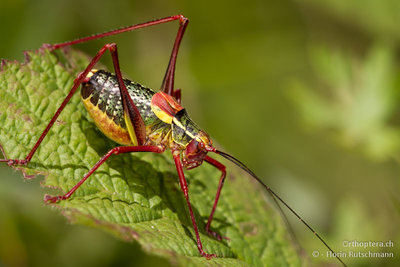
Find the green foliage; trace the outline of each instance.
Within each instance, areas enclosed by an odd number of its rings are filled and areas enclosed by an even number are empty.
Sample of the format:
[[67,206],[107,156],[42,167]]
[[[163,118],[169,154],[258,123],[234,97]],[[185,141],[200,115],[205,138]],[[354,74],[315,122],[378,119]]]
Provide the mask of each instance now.
[[[67,217],[70,222],[98,228],[127,241],[136,240],[148,252],[166,257],[172,262],[182,266],[301,266],[301,260],[287,237],[287,233],[279,213],[270,205],[262,191],[244,175],[230,173],[228,177],[212,227],[222,235],[229,237],[230,241],[218,241],[210,237],[203,231],[207,217],[211,209],[220,173],[210,166],[202,166],[186,173],[189,183],[189,190],[205,251],[217,254],[218,258],[207,260],[199,256],[194,233],[183,196],[177,184],[177,174],[169,151],[161,155],[143,153],[115,156],[102,165],[89,180],[84,183],[69,200],[50,205]],[[24,158],[31,149],[71,87],[76,76],[87,64],[87,57],[80,53],[70,50],[54,54],[45,49],[26,53],[29,58],[23,65],[17,62],[8,62],[3,65],[0,75],[0,143],[3,147],[8,158]],[[29,175],[40,174],[46,176],[42,186],[53,189],[50,194],[59,194],[72,188],[105,153],[115,145],[101,134],[89,118],[77,94],[76,94],[61,114],[27,167],[16,167]]]
[[[393,114],[395,110],[397,92],[396,87],[394,53],[390,47],[383,45],[375,45],[368,53],[362,61],[344,52],[324,47],[311,48],[311,61],[314,72],[318,80],[318,85],[307,85],[303,82],[296,82],[291,93],[291,97],[301,112],[301,117],[308,125],[322,129],[328,129],[343,143],[350,146],[360,146],[366,154],[374,158],[380,159],[395,155],[400,149],[400,129],[392,125]],[[311,87],[321,87],[320,93]]]

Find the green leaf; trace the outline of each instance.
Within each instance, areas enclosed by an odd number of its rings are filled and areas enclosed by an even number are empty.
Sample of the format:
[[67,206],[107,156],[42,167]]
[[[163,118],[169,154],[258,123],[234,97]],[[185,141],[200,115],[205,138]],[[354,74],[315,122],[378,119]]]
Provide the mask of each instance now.
[[[229,241],[219,241],[207,235],[203,230],[214,199],[220,172],[207,164],[187,172],[190,195],[204,248],[206,252],[218,254],[217,258],[207,260],[199,255],[192,225],[183,195],[179,187],[176,171],[170,152],[162,154],[142,153],[113,156],[104,164],[68,200],[50,205],[61,211],[71,222],[101,229],[127,241],[137,240],[147,252],[166,257],[180,266],[300,266],[302,261],[291,243],[281,218],[262,190],[247,176],[236,173],[237,169],[228,168],[228,176],[212,226],[221,235],[229,237]],[[16,62],[3,62],[0,74],[0,142],[8,158],[24,159],[73,85],[74,77],[88,65],[88,57],[76,51],[70,50],[51,52],[41,47],[39,51],[27,52],[27,61],[23,64]],[[45,176],[44,186],[52,189],[51,194],[59,194],[72,188],[104,154],[116,144],[106,138],[98,131],[81,103],[77,93],[63,111],[28,165],[16,167],[28,174],[41,174]]]

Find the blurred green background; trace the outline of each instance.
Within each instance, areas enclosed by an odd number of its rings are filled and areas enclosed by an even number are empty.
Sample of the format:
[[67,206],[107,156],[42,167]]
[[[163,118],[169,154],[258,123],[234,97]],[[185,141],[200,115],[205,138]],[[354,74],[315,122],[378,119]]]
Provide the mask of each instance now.
[[[394,252],[394,258],[346,258],[346,262],[354,266],[397,266],[400,249],[400,199],[399,195],[400,145],[400,71],[399,60],[400,32],[398,28],[399,2],[395,0],[381,1],[368,0],[338,1],[334,0],[214,1],[135,1],[104,1],[0,0],[0,57],[12,60],[24,60],[22,51],[38,49],[43,43],[56,43],[123,26],[180,13],[191,19],[180,51],[177,70],[176,85],[183,89],[183,103],[195,120],[226,150],[245,162],[307,221],[314,226],[335,250],[346,252],[343,241],[394,241],[392,248],[350,249],[365,252]],[[19,173],[2,166],[0,172],[0,266],[169,266],[168,261],[145,254],[137,244],[124,243],[96,230],[67,224],[65,218],[42,204],[43,191],[39,179],[25,182]],[[117,42],[123,71],[129,78],[156,89],[160,86],[177,28],[177,22],[75,46],[92,56],[106,42]],[[314,259],[310,253],[315,250],[325,251],[317,239],[296,220],[289,215],[301,246],[318,266],[332,260],[323,255]],[[102,62],[110,66],[108,57]]]

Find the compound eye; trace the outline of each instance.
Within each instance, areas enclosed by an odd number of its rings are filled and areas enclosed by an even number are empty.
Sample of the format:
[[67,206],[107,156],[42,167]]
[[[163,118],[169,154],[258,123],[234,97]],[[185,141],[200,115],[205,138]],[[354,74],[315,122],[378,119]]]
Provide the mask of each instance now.
[[198,144],[197,143],[197,147],[199,150],[203,150],[205,147],[205,146],[203,142],[197,142]]

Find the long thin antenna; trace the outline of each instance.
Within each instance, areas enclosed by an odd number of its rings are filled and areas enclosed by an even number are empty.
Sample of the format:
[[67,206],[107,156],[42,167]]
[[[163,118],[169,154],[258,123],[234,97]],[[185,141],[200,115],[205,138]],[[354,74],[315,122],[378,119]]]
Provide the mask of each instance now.
[[230,161],[239,167],[250,175],[256,180],[270,193],[273,198],[273,199],[277,199],[293,213],[311,232],[325,245],[325,247],[329,249],[341,263],[343,266],[347,266],[341,259],[320,236],[315,230],[296,213],[285,201],[281,199],[281,197],[274,192],[270,187],[263,183],[261,179],[256,176],[254,172],[247,167],[247,166],[237,159],[230,155],[216,149],[213,149],[212,152],[214,152],[222,156]]

